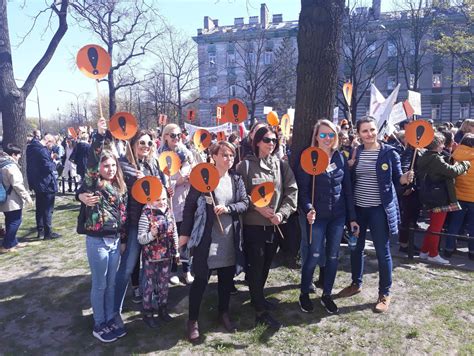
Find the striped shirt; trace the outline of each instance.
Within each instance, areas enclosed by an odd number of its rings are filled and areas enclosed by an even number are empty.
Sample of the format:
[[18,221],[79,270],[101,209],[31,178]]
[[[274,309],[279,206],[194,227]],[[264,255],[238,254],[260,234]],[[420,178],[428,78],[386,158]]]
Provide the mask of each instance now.
[[359,207],[374,207],[382,204],[380,194],[378,182],[377,178],[376,165],[380,149],[375,150],[363,150],[360,155],[355,172],[356,174],[356,180],[354,190],[354,195],[355,205]]

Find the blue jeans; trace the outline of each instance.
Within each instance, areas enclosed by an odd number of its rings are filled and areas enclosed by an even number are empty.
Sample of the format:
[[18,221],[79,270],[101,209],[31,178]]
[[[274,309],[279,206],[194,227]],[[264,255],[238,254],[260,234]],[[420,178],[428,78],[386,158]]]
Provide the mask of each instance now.
[[[463,234],[465,226],[470,237],[474,237],[474,203],[472,202],[459,201],[461,206],[462,210],[456,211],[449,213],[448,223],[448,228],[447,232],[450,234]],[[456,237],[446,237],[446,242],[445,249],[450,252],[454,251],[456,248]],[[468,243],[469,252],[474,253],[474,240],[470,239]]]
[[92,282],[91,295],[91,302],[95,326],[98,326],[111,320],[114,316],[114,310],[115,280],[120,257],[119,238],[112,239],[107,243],[104,238],[98,237],[86,236],[86,247],[87,255],[91,271]]
[[367,228],[369,228],[371,236],[375,249],[378,262],[379,274],[379,293],[388,296],[392,283],[392,262],[389,239],[389,230],[387,218],[384,208],[381,204],[380,206],[366,208],[356,207],[357,222],[360,227],[360,232],[356,247],[351,253],[352,282],[360,287],[362,284],[364,257],[364,251]]
[[325,267],[324,273],[324,277],[323,295],[330,295],[333,287],[337,271],[340,244],[344,228],[345,220],[345,216],[332,219],[317,219],[312,226],[313,231],[311,244],[309,244],[309,231],[307,236],[308,252],[302,267],[301,288],[301,293],[309,293],[309,291],[316,265],[321,267]]
[[129,280],[139,257],[141,250],[141,246],[137,240],[138,230],[138,226],[130,226],[128,230],[127,246],[121,257],[120,264],[116,278],[116,285],[115,300],[114,311],[117,315],[121,314],[123,303],[126,293],[129,281]]
[[3,242],[3,248],[9,249],[15,247],[18,243],[16,236],[18,230],[21,224],[22,220],[22,210],[13,210],[15,211],[4,212],[5,220],[5,234]]

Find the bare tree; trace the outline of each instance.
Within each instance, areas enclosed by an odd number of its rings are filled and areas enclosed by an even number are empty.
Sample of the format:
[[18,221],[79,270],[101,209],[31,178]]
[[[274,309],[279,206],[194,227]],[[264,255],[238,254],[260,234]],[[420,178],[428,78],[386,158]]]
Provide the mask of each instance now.
[[25,147],[27,132],[27,124],[25,111],[26,99],[33,88],[37,80],[52,58],[61,40],[68,29],[67,20],[67,12],[69,4],[69,0],[62,0],[61,2],[51,1],[51,5],[36,16],[33,24],[28,33],[34,30],[34,25],[39,16],[44,13],[50,12],[50,21],[56,16],[58,20],[58,26],[45,51],[42,56],[30,72],[22,87],[18,87],[14,78],[11,47],[7,14],[7,0],[0,0],[0,111],[3,117],[3,145],[5,146],[9,143],[14,143],[21,147]]
[[[198,85],[198,66],[197,51],[195,43],[187,36],[170,26],[167,26],[165,39],[159,46],[159,51],[150,51],[160,58],[163,76],[168,76],[175,95],[169,95],[163,103],[167,103],[167,101],[174,106],[178,116],[178,122],[182,125],[183,117],[183,111],[186,106],[197,101],[198,98],[189,99],[189,94],[197,89]],[[161,82],[166,83],[166,79],[163,77]],[[165,85],[162,85],[163,90]]]
[[318,119],[332,116],[335,93],[337,85],[339,58],[344,12],[344,0],[301,0],[302,6],[299,19],[296,107],[292,144],[292,164],[295,164],[302,149],[308,146],[314,124]]
[[266,31],[263,29],[254,31],[252,35],[247,35],[248,37],[235,42],[235,64],[236,70],[243,72],[243,76],[238,76],[244,80],[236,80],[235,85],[241,89],[244,94],[243,98],[246,102],[249,112],[251,124],[255,118],[256,107],[267,102],[273,95],[269,95],[268,91],[265,87],[274,74],[276,67],[272,62],[265,59],[267,39]]
[[[392,40],[396,47],[397,55],[397,61],[401,66],[403,76],[407,88],[411,88],[416,91],[419,86],[419,81],[424,69],[430,63],[425,58],[430,49],[426,44],[431,36],[436,12],[431,6],[425,6],[425,0],[401,0],[397,5],[401,10],[399,20],[391,21],[388,31],[389,40]],[[412,74],[412,79],[409,78]]]
[[[386,61],[381,61],[382,55],[384,48],[384,41],[377,39],[376,34],[379,30],[371,19],[370,12],[356,8],[360,5],[360,1],[356,1],[352,9],[348,9],[344,22],[343,31],[342,59],[344,66],[344,72],[349,76],[340,79],[337,92],[341,93],[344,82],[349,79],[353,86],[351,105],[351,116],[354,125],[357,118],[357,108],[364,97],[371,84],[372,79],[376,77],[381,71],[385,69]],[[336,96],[338,101],[346,113],[348,109],[346,101],[339,95]]]
[[108,84],[109,94],[109,116],[113,115],[116,111],[116,93],[121,89],[137,85],[141,81],[135,76],[138,64],[137,59],[144,55],[147,48],[160,36],[160,32],[155,28],[157,15],[151,7],[143,0],[128,1],[124,0],[77,0],[70,4],[73,9],[72,14],[82,28],[93,31],[103,44],[111,57],[113,64],[106,80]]

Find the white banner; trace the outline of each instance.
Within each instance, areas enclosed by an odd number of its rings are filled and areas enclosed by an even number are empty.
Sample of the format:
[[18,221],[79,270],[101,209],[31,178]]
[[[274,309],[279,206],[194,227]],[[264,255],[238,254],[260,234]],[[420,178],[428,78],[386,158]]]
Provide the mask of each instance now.
[[268,106],[264,106],[263,109],[263,114],[267,115],[267,114],[273,110],[273,108]]
[[413,91],[408,90],[408,100],[412,107],[415,115],[422,115],[421,104],[421,93],[420,93]]
[[379,110],[381,106],[385,100],[385,98],[376,87],[374,84],[371,84],[371,96],[370,101],[369,116],[375,117],[379,112]]
[[379,133],[378,137],[381,138],[384,136],[390,115],[393,107],[398,96],[398,94],[400,87],[399,83],[387,99],[381,104],[379,109],[375,113],[374,117],[377,121],[377,125]]
[[294,123],[295,113],[295,109],[293,108],[288,108],[287,110],[287,114],[288,114],[290,118],[290,123],[292,127]]
[[407,117],[403,106],[403,102],[400,102],[394,105],[389,118],[389,124],[394,125],[407,119]]
[[230,123],[226,123],[221,125],[210,127],[202,127],[194,125],[187,123],[185,123],[185,128],[188,133],[190,138],[193,136],[196,131],[200,129],[204,129],[210,132],[210,133],[214,133],[216,134],[219,132],[223,131],[228,135],[232,134],[232,124]]

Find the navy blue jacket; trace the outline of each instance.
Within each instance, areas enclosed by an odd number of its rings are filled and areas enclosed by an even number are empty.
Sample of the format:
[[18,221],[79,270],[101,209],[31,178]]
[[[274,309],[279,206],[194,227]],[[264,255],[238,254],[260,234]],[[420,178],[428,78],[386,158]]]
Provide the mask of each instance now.
[[[354,206],[350,172],[346,159],[343,153],[336,151],[332,156],[330,164],[335,165],[335,169],[328,173],[331,169],[328,167],[327,171],[315,177],[314,207],[316,211],[316,219],[327,219],[338,218],[342,216],[346,216],[348,221],[355,221],[356,217]],[[314,177],[308,174],[298,165],[296,176],[298,187],[298,204],[305,214],[309,212],[311,203],[312,181]]]
[[69,160],[77,165],[77,173],[83,178],[86,172],[87,166],[87,162],[90,146],[90,144],[86,142],[82,141],[78,141],[70,156]]
[[56,166],[51,157],[51,153],[46,146],[40,143],[38,139],[33,139],[26,149],[27,177],[29,187],[36,192],[47,193],[56,193],[58,189],[57,186],[57,179]]
[[[398,226],[400,223],[400,217],[399,206],[397,196],[397,190],[401,190],[400,178],[402,174],[400,159],[400,157],[393,146],[380,142],[380,150],[376,165],[376,170],[378,182],[381,201],[387,217],[389,228],[389,232],[391,236],[398,236]],[[365,146],[361,145],[356,150],[356,159],[352,169],[352,174],[353,186],[355,186],[355,172],[361,153]]]

